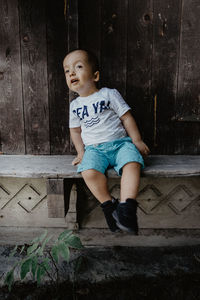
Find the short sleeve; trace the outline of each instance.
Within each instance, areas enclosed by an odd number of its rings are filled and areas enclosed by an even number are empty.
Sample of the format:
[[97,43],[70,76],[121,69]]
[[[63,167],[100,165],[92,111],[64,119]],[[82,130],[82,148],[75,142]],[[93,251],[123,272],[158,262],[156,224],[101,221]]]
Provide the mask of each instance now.
[[73,103],[74,102],[70,103],[70,107],[69,118],[69,128],[74,128],[82,126],[80,124],[80,120],[76,113],[76,109],[75,111]]
[[125,114],[125,113],[131,109],[130,107],[125,101],[121,95],[116,89],[112,89],[110,93],[110,98],[111,102],[110,105],[111,107],[119,117],[119,118]]

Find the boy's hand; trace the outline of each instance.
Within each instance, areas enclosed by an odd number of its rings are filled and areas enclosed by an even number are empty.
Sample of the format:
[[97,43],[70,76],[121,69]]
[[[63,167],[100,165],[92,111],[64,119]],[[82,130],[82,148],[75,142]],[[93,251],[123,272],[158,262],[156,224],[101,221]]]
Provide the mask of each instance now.
[[72,162],[72,165],[76,165],[80,163],[81,163],[83,156],[84,155],[79,155],[76,157],[75,158]]
[[141,155],[145,157],[146,156],[150,153],[150,151],[147,145],[141,140],[137,142],[134,142],[135,145],[141,154]]

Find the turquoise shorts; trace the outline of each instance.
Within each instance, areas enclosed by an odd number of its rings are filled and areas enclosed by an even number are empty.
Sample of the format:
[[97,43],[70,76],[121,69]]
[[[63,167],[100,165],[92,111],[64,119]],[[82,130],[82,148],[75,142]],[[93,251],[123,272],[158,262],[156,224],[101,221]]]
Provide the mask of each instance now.
[[89,169],[94,169],[104,174],[109,167],[113,167],[120,176],[122,173],[122,169],[124,165],[130,162],[136,162],[140,164],[143,169],[144,167],[144,162],[142,157],[140,153],[136,147],[132,142],[131,137],[126,137],[109,142],[98,144],[90,145],[85,147],[85,152],[82,161],[78,166],[77,172],[82,172]]

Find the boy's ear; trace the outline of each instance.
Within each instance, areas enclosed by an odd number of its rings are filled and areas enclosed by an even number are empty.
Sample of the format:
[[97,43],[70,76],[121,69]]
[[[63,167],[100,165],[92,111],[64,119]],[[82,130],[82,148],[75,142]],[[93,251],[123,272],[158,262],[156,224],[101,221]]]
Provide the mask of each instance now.
[[96,71],[94,74],[94,81],[97,82],[99,81],[100,74],[99,71]]

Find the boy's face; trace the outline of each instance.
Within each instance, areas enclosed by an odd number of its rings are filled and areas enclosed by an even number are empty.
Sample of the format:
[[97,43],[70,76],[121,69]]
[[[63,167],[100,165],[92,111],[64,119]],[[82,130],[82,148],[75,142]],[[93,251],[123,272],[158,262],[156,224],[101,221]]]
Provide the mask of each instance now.
[[65,57],[63,64],[66,80],[69,89],[77,93],[81,96],[87,96],[91,94],[97,90],[95,82],[99,81],[99,73],[98,71],[94,73],[93,74],[92,68],[88,61],[87,53],[85,51],[81,50],[76,50]]

